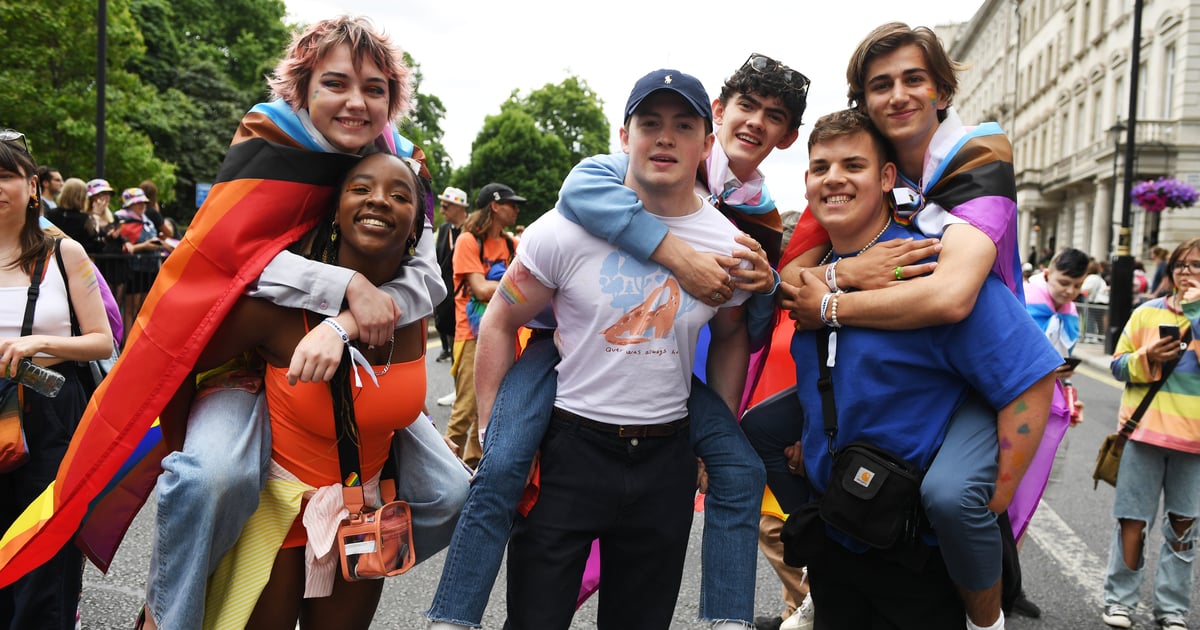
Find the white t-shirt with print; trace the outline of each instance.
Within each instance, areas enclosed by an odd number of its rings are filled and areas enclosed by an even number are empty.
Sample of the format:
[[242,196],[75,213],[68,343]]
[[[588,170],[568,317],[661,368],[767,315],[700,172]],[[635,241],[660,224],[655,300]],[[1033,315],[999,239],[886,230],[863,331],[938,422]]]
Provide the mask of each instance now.
[[[684,292],[668,269],[652,261],[644,263],[596,237],[552,210],[527,227],[516,253],[518,260],[544,285],[556,291],[552,301],[558,327],[554,339],[562,357],[555,405],[594,420],[616,424],[660,424],[686,416],[695,347],[699,331],[718,311]],[[729,255],[736,246],[737,228],[706,201],[698,211],[682,217],[658,217],[672,233],[699,251]],[[750,295],[740,288],[723,307],[740,306]]]

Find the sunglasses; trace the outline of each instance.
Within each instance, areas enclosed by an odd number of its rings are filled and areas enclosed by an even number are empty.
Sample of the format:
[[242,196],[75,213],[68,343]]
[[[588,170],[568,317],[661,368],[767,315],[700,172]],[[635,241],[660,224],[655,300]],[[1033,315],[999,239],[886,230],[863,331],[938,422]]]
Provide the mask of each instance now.
[[422,166],[420,162],[410,157],[406,157],[398,156],[415,175],[420,176]]
[[14,149],[20,149],[26,153],[30,153],[26,139],[24,134],[12,129],[4,129],[0,131],[0,140]]
[[799,72],[792,69],[780,62],[761,54],[752,53],[744,63],[743,68],[749,68],[762,74],[777,72],[786,86],[806,96],[811,81]]

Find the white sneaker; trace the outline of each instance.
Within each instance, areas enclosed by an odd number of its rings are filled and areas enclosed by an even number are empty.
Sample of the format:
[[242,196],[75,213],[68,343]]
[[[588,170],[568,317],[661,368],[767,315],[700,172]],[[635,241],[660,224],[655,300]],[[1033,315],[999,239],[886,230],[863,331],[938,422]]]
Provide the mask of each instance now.
[[1132,628],[1131,612],[1130,608],[1120,604],[1111,604],[1107,605],[1102,615],[1102,621],[1109,626],[1119,628]]
[[452,391],[447,394],[441,397],[436,400],[436,404],[440,406],[452,406],[456,398],[456,391]]
[[805,598],[795,613],[782,622],[780,626],[780,630],[811,630],[814,624],[815,612],[810,593]]

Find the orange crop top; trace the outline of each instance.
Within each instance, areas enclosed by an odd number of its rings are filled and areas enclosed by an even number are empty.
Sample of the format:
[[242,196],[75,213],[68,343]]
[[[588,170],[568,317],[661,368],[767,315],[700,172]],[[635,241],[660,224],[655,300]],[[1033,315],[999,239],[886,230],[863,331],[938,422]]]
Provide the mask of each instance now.
[[[272,433],[272,457],[282,466],[308,485],[319,487],[339,483],[341,476],[337,449],[330,388],[327,383],[297,383],[294,387],[287,383],[287,369],[268,366],[264,378]],[[410,425],[422,410],[426,392],[426,370],[423,350],[421,356],[410,362],[393,362],[387,374],[378,377],[378,388],[362,373],[363,388],[355,388],[354,405],[360,440],[361,477],[366,481],[380,472],[389,454],[392,432]]]

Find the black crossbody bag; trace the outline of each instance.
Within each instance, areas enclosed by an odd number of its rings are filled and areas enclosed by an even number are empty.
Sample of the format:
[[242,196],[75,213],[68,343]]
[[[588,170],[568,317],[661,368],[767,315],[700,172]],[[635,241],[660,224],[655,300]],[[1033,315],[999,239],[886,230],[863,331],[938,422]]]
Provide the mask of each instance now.
[[826,329],[817,339],[820,374],[817,385],[822,399],[825,433],[833,461],[831,474],[826,492],[820,501],[820,516],[825,522],[862,543],[876,549],[884,550],[915,542],[922,516],[920,504],[920,487],[923,477],[922,471],[882,448],[865,442],[854,442],[833,453],[837,431],[837,414],[834,396],[832,375],[828,361],[830,332]]

